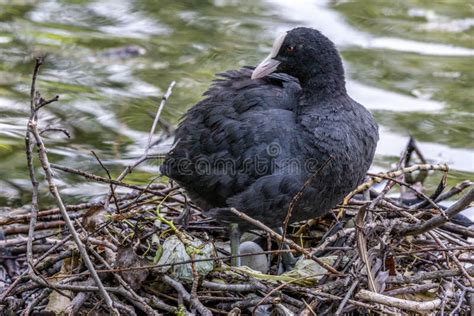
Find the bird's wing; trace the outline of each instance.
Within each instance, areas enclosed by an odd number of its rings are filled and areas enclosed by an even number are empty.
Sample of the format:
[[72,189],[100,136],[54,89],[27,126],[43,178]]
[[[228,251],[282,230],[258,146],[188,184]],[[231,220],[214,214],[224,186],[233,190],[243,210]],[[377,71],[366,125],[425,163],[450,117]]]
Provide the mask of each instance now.
[[226,206],[226,201],[229,197],[241,192],[247,188],[258,179],[274,173],[291,151],[289,147],[296,145],[296,124],[293,109],[298,103],[301,88],[295,78],[282,74],[276,74],[260,80],[250,80],[252,68],[244,68],[237,71],[231,71],[221,74],[220,77],[205,94],[206,98],[190,109],[184,117],[177,130],[174,148],[168,154],[161,168],[162,172],[182,185],[203,208]]

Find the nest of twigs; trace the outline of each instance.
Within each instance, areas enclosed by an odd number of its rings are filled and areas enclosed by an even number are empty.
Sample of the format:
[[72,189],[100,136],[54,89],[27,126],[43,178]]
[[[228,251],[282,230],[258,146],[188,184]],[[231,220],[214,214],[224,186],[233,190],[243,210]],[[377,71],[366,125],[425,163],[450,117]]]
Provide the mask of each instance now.
[[[473,230],[468,220],[458,215],[474,201],[472,182],[465,181],[451,188],[446,188],[447,166],[426,164],[414,142],[410,141],[396,168],[390,172],[368,175],[367,182],[360,186],[326,217],[288,226],[283,237],[250,218],[243,217],[255,226],[255,232],[247,237],[256,247],[252,257],[261,259],[258,264],[248,259],[250,267],[231,267],[225,229],[206,216],[188,200],[180,188],[172,185],[154,184],[142,187],[128,185],[122,181],[126,174],[147,157],[149,147],[145,151],[143,159],[129,167],[121,178],[112,180],[62,166],[50,165],[36,117],[37,110],[54,101],[42,99],[35,90],[34,83],[42,60],[38,60],[35,68],[32,93],[31,114],[27,134],[27,153],[33,188],[32,204],[25,208],[4,210],[0,215],[0,263],[4,264],[0,272],[0,314],[5,315],[45,313],[55,315],[86,315],[119,313],[124,315],[195,314],[319,315],[352,313],[463,315],[472,310],[474,303]],[[52,172],[52,168],[80,175],[92,181],[106,182],[111,186],[110,193],[102,201],[64,206]],[[38,145],[40,162],[58,207],[46,210],[37,210],[38,187],[32,162],[33,144]],[[300,257],[293,270],[281,274],[280,254],[289,251]],[[433,193],[427,194],[420,185],[429,173],[439,173],[442,179]],[[462,192],[469,191],[448,208],[439,203]],[[114,194],[114,186],[128,186],[132,191],[125,195]],[[171,93],[171,86],[161,104],[160,109]],[[283,238],[290,249],[280,246]],[[411,164],[416,154],[418,164]]]

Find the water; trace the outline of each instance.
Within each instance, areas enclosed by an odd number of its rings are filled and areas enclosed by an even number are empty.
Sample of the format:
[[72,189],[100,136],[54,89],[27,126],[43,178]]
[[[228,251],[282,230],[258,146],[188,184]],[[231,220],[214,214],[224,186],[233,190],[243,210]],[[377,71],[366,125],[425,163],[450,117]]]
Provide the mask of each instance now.
[[[71,0],[55,1],[0,0],[0,205],[18,206],[29,202],[31,186],[27,176],[23,141],[28,110],[28,92],[34,55],[47,53],[47,61],[41,72],[38,87],[45,98],[60,94],[60,102],[47,106],[40,115],[41,126],[66,127],[72,134],[71,140],[55,133],[48,135],[46,141],[51,159],[57,163],[105,175],[90,152],[95,152],[116,177],[126,164],[142,154],[157,105],[172,80],[177,80],[177,84],[162,116],[165,121],[175,124],[184,111],[199,100],[215,73],[245,65],[254,65],[264,57],[277,33],[302,25],[316,27],[336,42],[344,59],[350,94],[373,112],[381,127],[381,136],[373,171],[386,170],[397,160],[410,135],[415,136],[427,159],[432,163],[447,162],[452,169],[449,180],[450,186],[464,179],[474,179],[473,105],[474,95],[474,18],[472,3],[459,0],[443,3],[424,0],[412,0],[401,3],[387,0],[329,1],[300,0],[236,1],[231,0],[197,1],[154,1],[150,0],[102,1]],[[101,195],[107,188],[101,185],[88,183],[76,177],[57,172],[61,190],[68,203]],[[140,167],[126,179],[131,182],[142,184],[154,179],[158,173],[159,160],[152,160]],[[155,140],[165,140],[153,148],[154,153],[165,153],[170,143],[164,131],[160,130]],[[45,185],[42,195],[43,206],[49,203]],[[433,177],[432,186],[440,178]]]

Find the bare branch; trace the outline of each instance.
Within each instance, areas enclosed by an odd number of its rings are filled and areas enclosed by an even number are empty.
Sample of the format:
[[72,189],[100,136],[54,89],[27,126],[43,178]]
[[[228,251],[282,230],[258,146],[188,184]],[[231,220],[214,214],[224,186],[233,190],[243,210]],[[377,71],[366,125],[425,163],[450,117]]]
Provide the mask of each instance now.
[[471,189],[470,191],[446,210],[445,213],[447,217],[441,216],[443,215],[436,216],[421,224],[414,224],[403,227],[396,232],[397,234],[402,236],[415,235],[421,234],[425,232],[429,231],[442,225],[449,221],[452,217],[464,210],[468,205],[474,201],[474,189]]
[[71,138],[71,136],[69,132],[64,128],[60,128],[58,127],[56,128],[45,128],[40,130],[40,135],[42,136],[44,133],[49,132],[61,132],[66,135],[67,138]]
[[[116,181],[122,181],[128,174],[132,172],[135,167],[136,167],[148,158],[148,153],[150,148],[152,144],[152,139],[155,132],[156,127],[160,117],[163,109],[168,99],[172,95],[172,90],[176,83],[175,81],[172,81],[169,86],[166,92],[162,98],[159,106],[153,123],[148,137],[148,141],[142,156],[132,164],[126,167],[122,172],[117,178]],[[109,191],[105,203],[106,210],[111,197],[112,191]]]
[[37,111],[43,107],[51,103],[55,102],[59,100],[59,95],[56,95],[56,96],[49,100],[43,100],[41,99],[39,103],[36,107],[36,111]]
[[426,312],[434,310],[438,308],[441,304],[441,299],[437,299],[430,301],[426,301],[420,302],[401,299],[365,290],[360,290],[356,295],[357,298],[365,300],[371,302],[393,307],[404,310],[407,310],[415,312]]
[[[30,135],[33,135],[38,149],[39,159],[48,182],[50,191],[55,199],[64,220],[77,246],[83,260],[97,284],[106,303],[111,311],[118,315],[118,311],[113,306],[113,302],[105,289],[75,229],[73,224],[70,219],[57,187],[54,181],[52,172],[47,154],[47,151],[42,139],[37,125],[36,116],[39,107],[37,103],[40,97],[36,90],[35,86],[38,73],[40,67],[44,59],[38,58],[34,69],[31,89],[30,118],[28,123],[26,143],[28,164],[30,172],[30,176],[33,184],[33,204],[37,203],[37,186],[31,158],[31,144]],[[33,269],[32,256],[32,243],[37,214],[37,205],[32,207],[32,214],[30,222],[29,237],[27,246],[29,258],[29,265],[31,270]],[[35,281],[43,285],[58,290],[54,286],[46,282],[34,274],[32,270],[31,276]],[[38,104],[45,106],[49,102],[46,101]],[[57,98],[53,98],[50,103]]]

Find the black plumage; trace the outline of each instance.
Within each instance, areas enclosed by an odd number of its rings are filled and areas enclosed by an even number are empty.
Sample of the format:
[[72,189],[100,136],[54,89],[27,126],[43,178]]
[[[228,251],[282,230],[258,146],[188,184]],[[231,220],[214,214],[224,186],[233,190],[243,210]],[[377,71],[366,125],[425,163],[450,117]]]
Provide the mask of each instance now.
[[310,179],[295,207],[290,222],[312,218],[325,214],[338,203],[363,180],[373,158],[378,138],[377,126],[370,113],[361,105],[350,98],[346,92],[342,61],[332,42],[318,31],[307,28],[295,28],[276,40],[271,53],[256,69],[246,68],[222,73],[205,94],[205,98],[188,111],[177,129],[174,147],[168,154],[161,168],[162,173],[173,179],[185,188],[192,200],[206,212],[221,222],[238,222],[242,231],[252,227],[227,212],[221,212],[220,208],[233,207],[272,227],[281,226],[294,197]]

